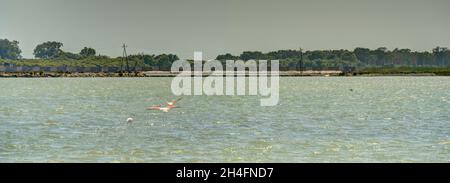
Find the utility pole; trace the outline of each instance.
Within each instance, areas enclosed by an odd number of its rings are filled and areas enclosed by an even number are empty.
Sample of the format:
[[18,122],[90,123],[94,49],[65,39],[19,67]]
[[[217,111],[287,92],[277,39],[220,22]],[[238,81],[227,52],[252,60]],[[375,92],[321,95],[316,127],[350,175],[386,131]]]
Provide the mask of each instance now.
[[[129,68],[129,63],[128,61],[126,49],[127,45],[124,43],[122,47],[123,49],[122,64],[121,68],[122,66],[123,68],[124,60],[126,63],[126,70],[129,74],[130,71]],[[123,70],[122,68],[121,70]]]
[[301,48],[299,48],[300,54],[300,59],[298,65],[298,69],[301,73],[303,70],[303,49]]

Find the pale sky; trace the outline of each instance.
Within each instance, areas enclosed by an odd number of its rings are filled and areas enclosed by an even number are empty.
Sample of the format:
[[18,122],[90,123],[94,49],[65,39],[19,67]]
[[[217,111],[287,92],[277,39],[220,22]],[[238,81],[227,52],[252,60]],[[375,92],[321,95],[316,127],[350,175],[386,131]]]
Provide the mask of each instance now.
[[129,53],[143,52],[147,54],[174,53],[183,58],[193,58],[193,51],[203,51],[203,55],[210,60],[219,54],[228,53],[239,54],[243,51],[259,50],[264,52],[281,49],[297,49],[301,47],[308,50],[323,49],[348,49],[352,50],[356,47],[367,47],[373,49],[384,46],[390,49],[397,48],[406,48],[422,51],[438,46],[450,47],[450,0],[244,0],[0,0],[0,37],[19,41],[25,58],[33,58],[33,49],[38,44],[48,40],[64,42],[63,51],[78,52],[85,46],[94,47],[100,54],[114,56],[122,55],[121,44],[126,42]]

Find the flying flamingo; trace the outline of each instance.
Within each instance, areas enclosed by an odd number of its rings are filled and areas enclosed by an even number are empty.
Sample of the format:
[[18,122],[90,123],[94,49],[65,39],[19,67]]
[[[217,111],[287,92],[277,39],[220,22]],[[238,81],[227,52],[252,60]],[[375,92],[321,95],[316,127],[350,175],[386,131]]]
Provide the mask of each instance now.
[[179,108],[176,105],[177,101],[181,100],[181,98],[174,100],[170,102],[168,102],[168,101],[161,98],[163,100],[164,100],[167,106],[163,107],[162,105],[157,105],[146,108],[148,110],[158,110],[162,111],[166,113],[170,111],[170,110],[174,108]]
[[150,110],[158,110],[162,111],[166,113],[170,111],[172,108],[176,108],[176,106],[169,106],[171,105],[164,107],[161,106],[161,105],[158,105],[154,106],[148,107],[145,109]]
[[170,102],[167,101],[167,100],[160,98],[163,100],[164,100],[168,107],[172,107],[172,108],[176,107],[176,103],[182,99],[183,98],[179,98],[174,100]]

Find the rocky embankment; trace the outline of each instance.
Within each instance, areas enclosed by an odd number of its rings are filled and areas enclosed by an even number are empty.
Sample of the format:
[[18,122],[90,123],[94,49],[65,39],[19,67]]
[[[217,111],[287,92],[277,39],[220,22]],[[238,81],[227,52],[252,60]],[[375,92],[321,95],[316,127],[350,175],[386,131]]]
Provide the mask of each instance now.
[[[180,73],[174,73],[167,71],[144,71],[142,72],[121,73],[107,72],[77,72],[73,73],[67,72],[0,72],[0,77],[18,78],[19,77],[23,78],[44,77],[175,77]],[[339,71],[302,71],[304,72],[296,71],[279,71],[279,76],[285,76],[289,77],[290,76],[294,77],[299,76],[349,76],[353,74],[346,74]],[[259,76],[258,72],[253,73],[251,72],[247,72],[242,75],[251,76]],[[203,72],[202,75],[204,76],[208,76],[212,73],[208,72]],[[226,74],[224,72],[224,77]],[[235,75],[240,75],[239,73]]]

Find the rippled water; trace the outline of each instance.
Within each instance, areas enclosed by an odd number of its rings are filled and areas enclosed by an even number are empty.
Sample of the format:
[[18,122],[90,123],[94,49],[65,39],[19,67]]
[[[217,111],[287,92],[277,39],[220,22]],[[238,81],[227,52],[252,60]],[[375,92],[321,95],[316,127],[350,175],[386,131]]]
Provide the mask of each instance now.
[[[0,79],[0,162],[450,162],[450,77],[330,77],[280,78],[280,101],[277,107],[260,107],[258,96],[186,96],[179,103],[180,107],[167,114],[156,111],[146,111],[145,107],[158,103],[144,101],[155,96],[170,97],[170,78],[116,78]],[[132,125],[125,122],[128,116],[136,119]]]

